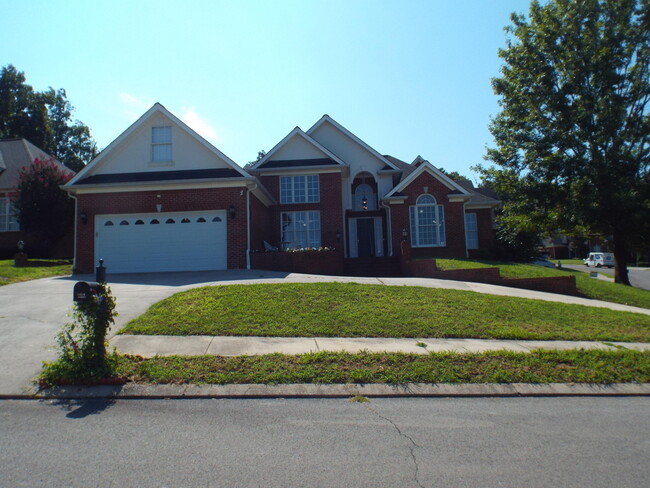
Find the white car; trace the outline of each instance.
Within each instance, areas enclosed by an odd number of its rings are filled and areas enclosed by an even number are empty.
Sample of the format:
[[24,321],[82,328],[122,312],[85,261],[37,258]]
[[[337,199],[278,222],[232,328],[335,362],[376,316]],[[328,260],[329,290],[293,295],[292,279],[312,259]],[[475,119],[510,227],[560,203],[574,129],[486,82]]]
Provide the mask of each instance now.
[[611,253],[596,252],[589,253],[588,257],[583,260],[586,267],[593,266],[598,268],[605,266],[610,268],[614,268],[614,255]]

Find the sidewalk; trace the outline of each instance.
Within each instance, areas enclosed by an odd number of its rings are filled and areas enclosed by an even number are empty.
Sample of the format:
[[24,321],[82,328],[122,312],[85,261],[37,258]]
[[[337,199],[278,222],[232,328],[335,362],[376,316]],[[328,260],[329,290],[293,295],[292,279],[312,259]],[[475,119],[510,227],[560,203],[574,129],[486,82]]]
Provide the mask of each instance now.
[[174,336],[116,335],[110,341],[110,347],[116,347],[119,353],[146,357],[176,355],[219,355],[223,356],[258,355],[275,353],[294,354],[302,354],[323,351],[343,351],[354,353],[362,351],[375,352],[398,352],[420,354],[427,354],[431,352],[441,352],[476,353],[501,350],[517,352],[530,352],[536,349],[565,350],[578,349],[595,350],[614,350],[625,348],[640,351],[650,351],[650,343],[602,342],[580,341],[545,341],[469,339],[393,338],[332,338],[278,337]]

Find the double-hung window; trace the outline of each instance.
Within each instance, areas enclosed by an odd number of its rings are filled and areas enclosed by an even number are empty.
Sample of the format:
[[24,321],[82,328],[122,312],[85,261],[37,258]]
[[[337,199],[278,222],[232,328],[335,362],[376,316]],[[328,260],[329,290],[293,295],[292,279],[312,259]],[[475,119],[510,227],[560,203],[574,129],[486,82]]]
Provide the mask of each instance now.
[[168,162],[173,161],[172,156],[172,133],[171,126],[152,127],[151,162]]
[[320,248],[321,244],[320,212],[316,211],[302,211],[300,212],[285,212],[281,213],[281,223],[282,241],[281,245],[282,249]]
[[320,199],[319,182],[319,175],[302,175],[300,176],[280,176],[280,200],[281,204],[301,203],[318,203]]
[[20,230],[17,214],[11,200],[11,198],[7,197],[0,197],[0,232],[15,231]]
[[465,225],[466,243],[467,249],[478,249],[479,245],[478,240],[477,213],[465,213]]
[[427,193],[417,198],[416,205],[410,207],[411,243],[413,247],[441,247],[446,245],[444,214],[444,207],[441,205],[437,205],[435,198]]

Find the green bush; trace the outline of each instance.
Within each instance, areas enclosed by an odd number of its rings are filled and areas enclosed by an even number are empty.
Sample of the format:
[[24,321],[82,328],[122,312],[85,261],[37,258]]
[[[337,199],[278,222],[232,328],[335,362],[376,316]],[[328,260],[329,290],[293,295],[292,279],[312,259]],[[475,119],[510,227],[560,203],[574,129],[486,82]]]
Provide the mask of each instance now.
[[41,388],[57,384],[76,384],[95,383],[113,376],[116,359],[116,354],[106,355],[106,334],[114,323],[114,319],[117,314],[115,310],[115,300],[107,283],[99,283],[97,294],[91,296],[88,301],[75,303],[71,321],[63,326],[57,337],[57,343],[59,351],[59,357],[56,361],[51,363],[45,362],[39,381]]

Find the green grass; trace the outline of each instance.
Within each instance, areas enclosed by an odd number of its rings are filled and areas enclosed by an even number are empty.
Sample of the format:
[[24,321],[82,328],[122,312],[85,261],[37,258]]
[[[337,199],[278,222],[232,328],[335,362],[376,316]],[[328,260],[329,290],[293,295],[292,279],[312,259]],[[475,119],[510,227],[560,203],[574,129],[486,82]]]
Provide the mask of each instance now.
[[557,259],[553,260],[550,260],[556,264],[561,263],[563,266],[564,264],[579,265],[584,266],[584,262],[583,259]]
[[477,354],[437,353],[422,355],[395,353],[346,353],[324,352],[300,355],[272,355],[227,357],[220,356],[170,357],[156,357],[148,359],[126,356],[119,357],[116,373],[128,381],[140,383],[179,384],[278,384],[305,383],[327,384],[370,383],[398,384],[411,383],[591,383],[598,384],[621,383],[650,383],[650,353],[627,350],[615,351],[579,351],[534,351],[530,353],[516,353],[501,351]]
[[27,266],[23,267],[15,267],[13,258],[12,260],[0,260],[0,286],[25,281],[54,276],[69,275],[72,273],[72,260],[30,260]]
[[650,291],[605,281],[593,279],[586,273],[574,270],[549,268],[528,264],[506,262],[450,259],[436,259],[437,266],[444,270],[461,269],[471,269],[493,267],[498,267],[503,278],[525,278],[552,277],[572,275],[576,277],[577,290],[585,297],[644,308],[650,309]]
[[233,285],[199,288],[176,294],[154,305],[144,314],[128,323],[119,333],[159,335],[191,335],[341,337],[454,337],[508,339],[629,341],[650,342],[650,316],[582,306],[481,294],[458,290],[354,284],[350,283],[312,283],[308,284],[279,284]]

